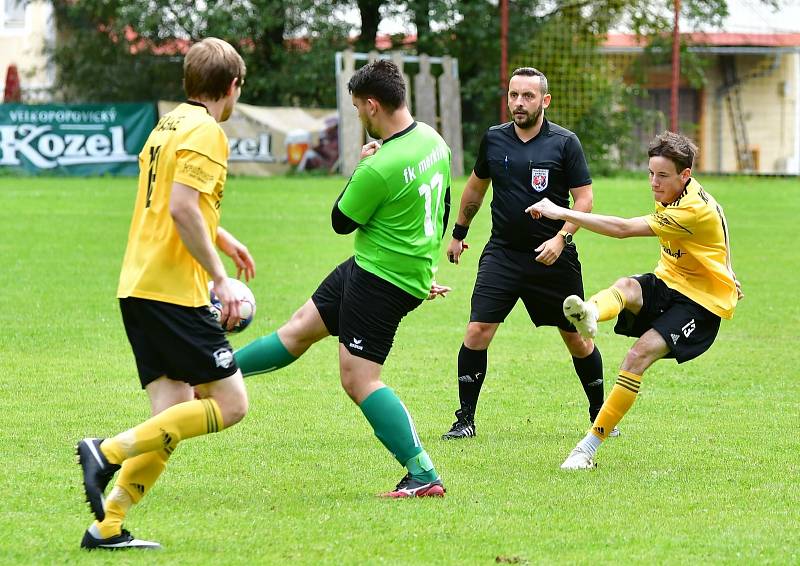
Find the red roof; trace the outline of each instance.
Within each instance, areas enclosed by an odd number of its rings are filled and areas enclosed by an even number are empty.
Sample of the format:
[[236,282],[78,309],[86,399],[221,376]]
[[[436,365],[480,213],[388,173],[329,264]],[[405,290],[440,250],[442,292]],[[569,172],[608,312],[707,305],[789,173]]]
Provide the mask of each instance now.
[[[694,45],[715,46],[738,46],[779,47],[800,47],[800,33],[778,33],[770,34],[762,33],[694,32],[681,35]],[[614,48],[644,47],[647,39],[638,37],[634,34],[614,33],[609,33],[603,47]]]
[[124,31],[126,40],[130,43],[130,53],[135,54],[141,51],[151,53],[155,55],[182,55],[186,53],[191,46],[191,41],[187,39],[181,38],[171,39],[159,45],[155,45],[151,42],[139,36],[130,26],[126,26]]
[[398,35],[379,34],[376,36],[375,45],[376,49],[384,50],[402,46],[415,44],[417,40],[417,34],[405,34],[401,37]]
[[[155,45],[152,41],[142,38],[129,25],[124,30],[125,39],[130,43],[129,49],[131,54],[136,54],[140,52],[147,52],[157,55],[184,55],[192,45],[192,40],[180,38],[171,39],[164,41],[159,45]],[[375,49],[384,50],[405,45],[413,45],[418,37],[414,34],[399,36],[381,34],[376,37]],[[285,39],[285,44],[291,48],[306,51],[311,50],[311,40],[305,37]],[[247,45],[252,47],[253,41],[245,40],[240,43],[240,47]],[[351,38],[351,44],[356,38]]]
[[[692,44],[705,46],[762,47],[800,47],[800,33],[740,33],[718,32],[692,32],[681,35]],[[187,39],[172,39],[157,45],[140,37],[132,28],[126,27],[125,36],[129,43],[131,52],[148,51],[156,55],[168,55],[185,54],[191,45],[191,41]],[[603,45],[607,48],[644,48],[648,39],[628,33],[609,33]],[[400,35],[393,36],[385,34],[380,34],[376,37],[375,48],[384,50],[405,45],[413,45],[417,38],[415,34]],[[291,47],[302,50],[310,50],[310,41],[306,38],[293,38],[285,42]]]

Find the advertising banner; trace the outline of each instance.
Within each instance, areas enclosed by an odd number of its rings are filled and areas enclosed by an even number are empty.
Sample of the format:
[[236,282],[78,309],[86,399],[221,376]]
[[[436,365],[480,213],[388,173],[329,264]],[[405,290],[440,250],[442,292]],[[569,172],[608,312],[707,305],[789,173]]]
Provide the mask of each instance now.
[[77,105],[55,104],[42,105],[0,104],[0,169],[13,170],[30,174],[47,174],[85,176],[106,175],[138,175],[138,155],[156,121],[156,109],[153,104],[120,103],[116,104],[81,104]]
[[[230,150],[228,168],[229,174],[238,175],[269,176],[285,174],[292,171],[302,171],[319,170],[327,173],[335,170],[338,165],[338,119],[336,109],[307,109],[291,107],[263,107],[237,103],[230,118],[221,124],[228,138]],[[159,114],[163,115],[177,106],[177,102],[160,101],[158,105]]]

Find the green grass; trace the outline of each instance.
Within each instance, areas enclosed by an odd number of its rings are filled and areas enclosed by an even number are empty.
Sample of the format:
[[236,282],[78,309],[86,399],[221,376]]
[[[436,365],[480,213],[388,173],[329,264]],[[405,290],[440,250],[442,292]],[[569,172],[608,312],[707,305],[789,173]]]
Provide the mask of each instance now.
[[[731,230],[735,267],[747,295],[708,353],[688,364],[660,361],[646,374],[638,402],[621,424],[623,435],[604,444],[594,473],[562,473],[557,466],[586,429],[585,400],[565,349],[553,328],[533,329],[522,307],[515,309],[490,348],[490,365],[478,415],[478,437],[468,442],[441,442],[457,404],[456,357],[466,324],[477,259],[488,234],[488,200],[469,236],[473,246],[458,267],[443,262],[438,280],[455,288],[449,297],[419,307],[402,324],[383,375],[413,413],[420,435],[449,488],[445,500],[383,501],[373,495],[393,485],[405,473],[375,439],[367,422],[339,387],[335,340],[324,340],[288,369],[247,380],[252,412],[232,430],[182,443],[158,484],[125,523],[136,535],[160,541],[166,549],[159,554],[87,555],[77,545],[90,520],[71,448],[82,436],[114,434],[147,418],[148,404],[138,382],[114,296],[134,195],[134,179],[0,178],[3,305],[0,320],[0,564],[72,563],[255,564],[493,564],[497,560],[520,563],[800,563],[799,427],[800,401],[797,223],[800,200],[797,179],[700,178],[725,208]],[[257,260],[258,274],[251,286],[259,301],[254,326],[231,340],[237,347],[277,327],[308,297],[331,268],[350,254],[352,238],[336,236],[329,227],[329,210],[343,179],[230,179],[223,210],[223,224],[247,244]],[[577,235],[587,291],[594,292],[622,275],[651,271],[659,254],[656,239],[617,241],[582,232]],[[645,177],[596,180],[595,211],[626,216],[645,214],[653,207]],[[597,339],[606,363],[607,390],[631,340],[614,335],[606,324]]]

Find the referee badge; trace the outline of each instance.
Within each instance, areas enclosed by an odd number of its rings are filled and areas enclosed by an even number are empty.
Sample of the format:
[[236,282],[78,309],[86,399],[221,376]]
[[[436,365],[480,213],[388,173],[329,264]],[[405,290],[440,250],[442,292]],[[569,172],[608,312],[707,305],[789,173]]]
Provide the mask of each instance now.
[[547,188],[549,179],[549,169],[531,169],[531,185],[533,189],[537,192],[542,192]]

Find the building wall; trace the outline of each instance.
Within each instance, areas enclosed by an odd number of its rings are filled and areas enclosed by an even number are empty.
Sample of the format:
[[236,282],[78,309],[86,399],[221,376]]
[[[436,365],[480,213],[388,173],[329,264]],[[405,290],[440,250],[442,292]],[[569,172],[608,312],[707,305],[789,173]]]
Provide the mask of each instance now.
[[[754,158],[754,171],[760,173],[798,173],[798,148],[800,100],[798,93],[800,82],[798,78],[798,53],[785,52],[766,55],[735,55],[737,75],[740,82],[739,101],[749,149]],[[724,82],[718,58],[707,71],[708,82],[704,92],[702,131],[700,136],[703,170],[734,172],[739,170],[736,156],[733,130],[728,101],[721,88]]]
[[43,51],[46,45],[51,44],[55,36],[55,30],[52,7],[49,1],[37,0],[25,2],[19,0],[0,0],[0,80],[4,86],[8,65],[15,64],[18,69],[24,102],[39,102],[50,98],[47,90],[53,85],[55,74]]

